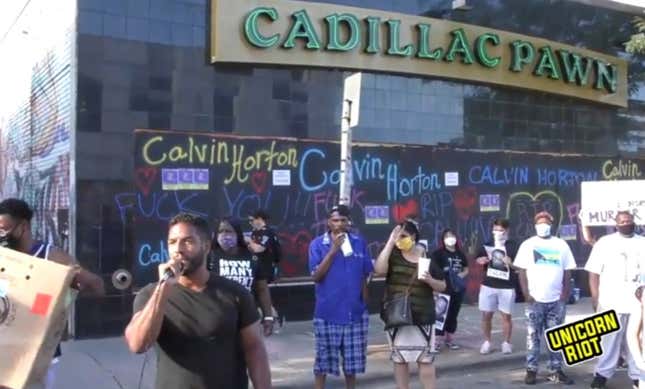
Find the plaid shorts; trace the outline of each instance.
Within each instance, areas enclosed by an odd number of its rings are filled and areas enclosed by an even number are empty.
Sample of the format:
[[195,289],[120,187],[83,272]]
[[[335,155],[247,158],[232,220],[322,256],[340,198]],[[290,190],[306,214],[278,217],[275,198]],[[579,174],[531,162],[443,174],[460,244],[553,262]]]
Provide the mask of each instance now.
[[366,354],[368,341],[367,337],[369,321],[369,315],[366,311],[362,316],[360,322],[344,325],[334,324],[321,319],[313,318],[316,354],[314,366],[314,375],[320,375],[329,374],[340,375],[339,366],[339,354],[343,359],[343,371],[345,375],[353,375],[365,372],[366,362]]

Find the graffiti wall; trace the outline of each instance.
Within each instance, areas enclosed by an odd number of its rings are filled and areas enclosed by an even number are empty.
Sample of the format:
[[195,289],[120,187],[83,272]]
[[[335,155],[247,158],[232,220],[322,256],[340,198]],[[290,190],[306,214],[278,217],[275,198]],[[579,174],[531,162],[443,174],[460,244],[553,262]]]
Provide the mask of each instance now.
[[[165,235],[168,221],[176,212],[187,211],[210,218],[227,215],[244,219],[256,208],[268,208],[283,245],[284,257],[281,264],[284,277],[307,276],[307,245],[317,235],[325,232],[327,211],[336,203],[339,180],[339,144],[331,142],[268,138],[238,137],[215,134],[182,133],[138,130],[136,136],[134,186],[130,192],[117,194],[113,200],[122,224],[131,226],[134,235],[133,272],[137,286],[153,280],[156,264],[166,260]],[[572,156],[541,155],[524,153],[478,152],[430,147],[407,147],[387,145],[362,144],[354,147],[352,164],[354,185],[351,196],[352,219],[355,227],[368,241],[371,255],[375,258],[386,241],[394,224],[412,214],[420,221],[422,237],[434,248],[442,229],[449,227],[456,229],[467,250],[473,252],[482,242],[491,238],[491,223],[498,216],[510,218],[513,238],[521,240],[533,233],[533,216],[542,209],[553,213],[558,234],[570,243],[579,265],[584,264],[589,248],[582,243],[577,217],[580,201],[580,181],[641,178],[645,161]],[[477,288],[482,274],[473,271],[469,288],[473,293]]]
[[11,52],[12,61],[3,61],[0,118],[0,198],[17,197],[25,199],[34,209],[33,231],[37,237],[49,240],[64,248],[68,249],[68,227],[70,196],[70,136],[72,121],[72,73],[71,68],[74,27],[73,21],[75,1],[48,2],[43,0],[30,2],[7,35],[7,40],[2,47],[2,52]]

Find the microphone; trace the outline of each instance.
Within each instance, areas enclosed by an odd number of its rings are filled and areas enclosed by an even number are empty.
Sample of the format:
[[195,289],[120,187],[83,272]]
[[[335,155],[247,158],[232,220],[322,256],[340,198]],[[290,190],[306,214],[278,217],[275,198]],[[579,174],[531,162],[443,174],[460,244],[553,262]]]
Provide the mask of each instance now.
[[176,275],[170,267],[165,270],[163,275],[159,281],[160,284],[166,282],[168,279],[176,277],[177,275],[181,275],[182,274],[184,270],[184,266],[183,262],[179,262],[179,273],[177,274]]

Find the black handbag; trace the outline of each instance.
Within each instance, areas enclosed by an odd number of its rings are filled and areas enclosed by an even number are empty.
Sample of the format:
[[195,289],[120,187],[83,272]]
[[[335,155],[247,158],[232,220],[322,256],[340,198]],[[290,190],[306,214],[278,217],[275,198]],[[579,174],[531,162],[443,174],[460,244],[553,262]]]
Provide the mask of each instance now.
[[389,297],[384,300],[381,309],[380,316],[385,325],[385,330],[389,329],[413,324],[412,313],[410,299],[410,290],[415,277],[416,277],[416,271],[410,280],[409,284],[404,294]]

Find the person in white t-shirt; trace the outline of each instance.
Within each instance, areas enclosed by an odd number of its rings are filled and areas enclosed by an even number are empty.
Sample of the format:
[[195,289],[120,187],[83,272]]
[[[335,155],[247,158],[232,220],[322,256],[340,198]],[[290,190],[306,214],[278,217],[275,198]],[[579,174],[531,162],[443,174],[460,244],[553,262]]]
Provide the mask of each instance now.
[[[569,295],[570,283],[570,270],[575,269],[576,265],[571,251],[566,241],[551,235],[551,227],[553,223],[553,217],[547,212],[541,212],[534,216],[536,235],[526,240],[520,246],[514,264],[520,271],[519,278],[522,291],[527,303],[525,315],[527,319],[527,369],[525,380],[526,385],[535,385],[536,381],[540,351],[540,344],[546,330],[564,323],[566,308],[566,302]],[[547,367],[550,372],[548,379],[556,383],[571,385],[575,382],[562,372],[562,353],[549,351],[549,362]]]
[[[639,285],[641,276],[645,271],[645,238],[635,234],[635,225],[633,216],[628,211],[620,211],[615,218],[617,232],[600,238],[594,245],[585,267],[589,274],[589,286],[592,298],[592,304],[595,311],[615,310],[621,323],[620,330],[602,337],[602,355],[598,358],[592,383],[590,388],[605,388],[606,381],[614,375],[620,354],[621,346],[626,344],[625,331],[630,313],[637,309],[638,301],[633,298],[634,291]],[[640,372],[631,353],[627,353],[628,369],[628,374],[633,383],[637,388]]]

